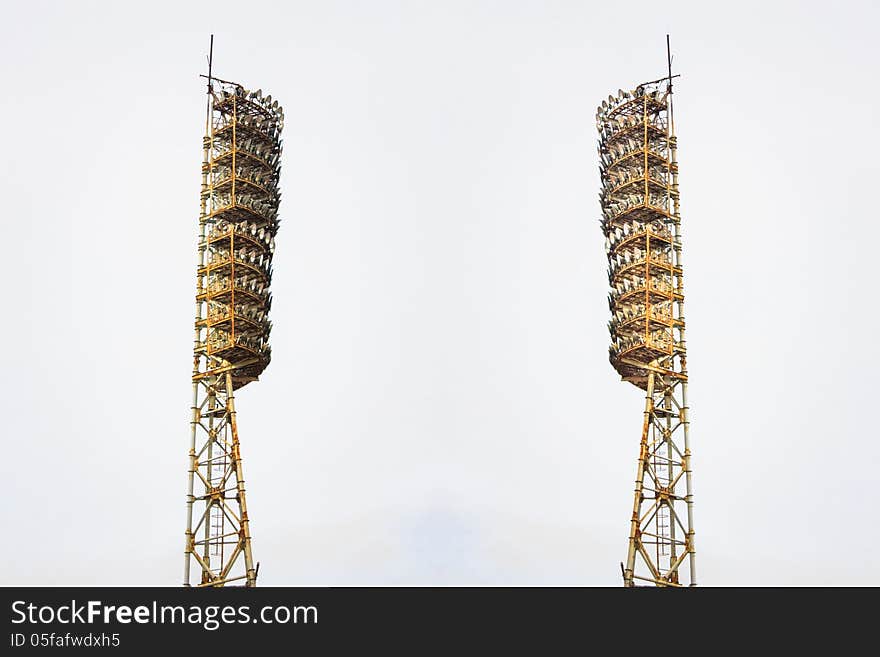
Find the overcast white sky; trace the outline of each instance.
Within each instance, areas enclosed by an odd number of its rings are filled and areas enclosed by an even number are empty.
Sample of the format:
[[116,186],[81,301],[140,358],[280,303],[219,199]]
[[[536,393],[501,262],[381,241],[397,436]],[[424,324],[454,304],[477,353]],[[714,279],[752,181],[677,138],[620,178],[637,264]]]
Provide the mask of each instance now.
[[263,377],[236,396],[255,549],[263,584],[621,584],[643,401],[639,390],[620,381],[607,361],[607,278],[599,219],[595,107],[607,95],[665,73],[665,33],[671,33],[679,79],[676,96],[686,282],[698,575],[701,585],[880,584],[875,496],[877,491],[878,253],[878,4],[869,2],[601,3],[535,2],[360,2],[196,3],[6,2],[0,30],[2,246],[3,437],[0,584],[178,585],[182,578],[196,234],[207,45],[214,32],[216,74],[271,93],[285,106],[282,219],[275,257],[273,361]]

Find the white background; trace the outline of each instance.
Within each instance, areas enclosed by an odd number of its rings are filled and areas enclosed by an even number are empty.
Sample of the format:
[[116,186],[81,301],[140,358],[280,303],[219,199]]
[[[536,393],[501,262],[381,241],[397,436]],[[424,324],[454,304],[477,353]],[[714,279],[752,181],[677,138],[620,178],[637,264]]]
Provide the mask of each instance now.
[[275,258],[273,361],[263,377],[236,396],[260,584],[543,584],[618,585],[626,546],[642,406],[641,391],[620,381],[607,361],[607,280],[599,218],[595,109],[604,97],[665,73],[665,33],[672,34],[681,181],[699,582],[706,585],[880,584],[875,503],[877,474],[878,164],[877,4],[872,2],[600,3],[524,2],[98,3],[8,2],[0,25],[2,248],[2,480],[0,584],[180,584],[182,574],[196,237],[207,46],[215,33],[215,74],[273,94],[285,107],[282,220]]

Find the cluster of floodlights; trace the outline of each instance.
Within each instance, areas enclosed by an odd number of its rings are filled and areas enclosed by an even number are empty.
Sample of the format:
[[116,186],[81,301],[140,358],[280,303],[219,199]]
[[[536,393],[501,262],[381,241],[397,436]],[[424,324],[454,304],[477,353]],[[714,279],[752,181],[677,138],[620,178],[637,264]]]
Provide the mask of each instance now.
[[673,303],[676,296],[673,261],[673,232],[669,229],[674,220],[670,212],[671,170],[667,124],[667,97],[664,89],[642,84],[632,91],[623,91],[602,101],[596,116],[599,135],[602,223],[609,264],[608,274],[610,287],[609,302],[612,318],[608,325],[611,336],[610,360],[623,377],[638,376],[640,369],[673,352]]
[[209,221],[206,288],[207,314],[204,321],[207,329],[206,343],[209,354],[232,363],[249,363],[238,371],[240,386],[258,376],[269,363],[271,352],[269,344],[271,296],[272,259],[278,225],[280,158],[282,148],[280,136],[283,125],[283,110],[271,96],[263,96],[261,90],[250,92],[239,85],[220,83],[213,93],[209,169]]

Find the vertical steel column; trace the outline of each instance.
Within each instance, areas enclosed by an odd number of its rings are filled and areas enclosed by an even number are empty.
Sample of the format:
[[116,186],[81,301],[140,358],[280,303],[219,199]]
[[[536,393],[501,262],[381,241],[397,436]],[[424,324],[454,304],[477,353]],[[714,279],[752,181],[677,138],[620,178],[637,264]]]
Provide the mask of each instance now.
[[[664,392],[663,402],[663,406],[665,418],[665,425],[663,428],[664,441],[666,445],[667,459],[665,466],[666,473],[665,477],[670,489],[674,488],[674,447],[672,437],[673,432],[672,419],[672,387],[668,387]],[[673,494],[668,501],[669,507],[669,543],[670,555],[669,559],[670,563],[674,563],[676,559],[676,541],[675,522],[674,503],[675,499]]]
[[185,559],[183,585],[190,586],[190,553],[194,550],[192,527],[194,496],[194,478],[196,470],[196,458],[195,451],[197,427],[199,416],[197,403],[198,397],[198,382],[194,381],[193,386],[193,398],[191,410],[192,414],[191,427],[191,439],[188,457],[189,462],[187,491],[186,512],[185,551]]
[[644,498],[643,493],[643,487],[646,464],[648,460],[648,440],[649,430],[652,419],[655,374],[652,370],[648,376],[648,380],[645,401],[645,407],[634,493],[634,499],[626,565],[624,573],[625,586],[630,587],[634,585],[634,573],[636,554],[639,550],[641,545],[641,505]]
[[670,139],[670,155],[672,178],[672,187],[671,194],[673,206],[674,226],[674,242],[675,262],[679,272],[677,276],[677,291],[679,296],[676,304],[679,323],[679,331],[677,346],[680,352],[680,370],[684,377],[681,386],[681,401],[680,417],[682,426],[684,447],[683,462],[686,483],[687,529],[687,547],[689,555],[690,585],[697,585],[695,563],[695,536],[693,518],[693,491],[689,425],[689,412],[687,392],[688,378],[683,300],[682,249],[680,225],[680,215],[678,182],[677,141],[674,132],[671,92],[670,88],[669,106],[670,128],[672,132]]
[[227,387],[229,391],[227,401],[227,409],[232,437],[232,456],[237,484],[236,490],[238,503],[240,510],[240,528],[239,539],[245,562],[247,586],[251,587],[256,586],[256,573],[252,556],[250,531],[246,500],[242,463],[234,402],[231,371],[227,371],[226,375]]
[[681,402],[679,412],[679,419],[682,426],[684,453],[682,457],[682,468],[684,472],[686,485],[687,533],[685,541],[685,548],[688,554],[689,564],[690,586],[697,586],[695,555],[695,539],[693,509],[693,486],[689,429],[688,378],[685,327],[681,230],[680,197],[678,182],[677,143],[674,122],[672,60],[669,34],[666,35],[668,73],[667,96],[669,167],[671,186],[669,193],[672,203],[672,212],[674,219],[674,254],[677,271],[677,289],[676,312],[678,323],[678,335],[675,341],[679,354],[679,368],[682,375],[681,388]]
[[208,576],[211,565],[212,516],[213,512],[212,505],[214,444],[217,440],[218,429],[215,425],[215,417],[217,410],[217,377],[209,376],[205,378],[208,393],[206,402],[208,414],[207,440],[205,446],[206,452],[205,463],[207,464],[203,476],[207,482],[205,486],[206,492],[204,497],[205,503],[203,561],[209,567],[203,571],[201,583],[206,585],[210,580]]
[[194,539],[192,526],[194,498],[194,479],[196,472],[196,447],[197,429],[201,419],[198,401],[199,383],[196,377],[200,371],[200,353],[203,347],[201,326],[204,302],[199,299],[204,290],[207,277],[202,275],[207,247],[206,225],[208,212],[210,155],[211,143],[210,133],[211,129],[211,101],[210,68],[209,63],[209,79],[205,134],[203,141],[203,154],[199,225],[197,248],[197,275],[196,308],[194,323],[193,390],[191,412],[191,437],[188,461],[185,544],[184,586],[190,586],[190,554],[194,549]]

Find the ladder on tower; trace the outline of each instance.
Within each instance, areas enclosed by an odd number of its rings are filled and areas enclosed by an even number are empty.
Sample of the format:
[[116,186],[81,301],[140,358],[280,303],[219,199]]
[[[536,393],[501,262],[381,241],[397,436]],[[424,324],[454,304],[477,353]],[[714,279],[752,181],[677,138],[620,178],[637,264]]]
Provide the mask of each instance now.
[[[224,552],[225,516],[221,502],[213,505],[210,512],[210,524],[209,535],[210,553],[213,558],[215,556],[220,557],[220,562],[223,563]],[[225,456],[213,463],[211,467],[212,481],[217,483],[215,485],[223,486],[223,479],[227,465],[227,460]],[[221,497],[225,497],[224,493]]]
[[[670,555],[671,533],[670,525],[671,521],[669,509],[666,503],[661,498],[659,490],[656,495],[658,502],[657,511],[655,517],[655,526],[657,546],[658,565],[661,557],[667,557]],[[653,466],[658,485],[664,489],[668,489],[670,482],[669,464],[655,453]]]

